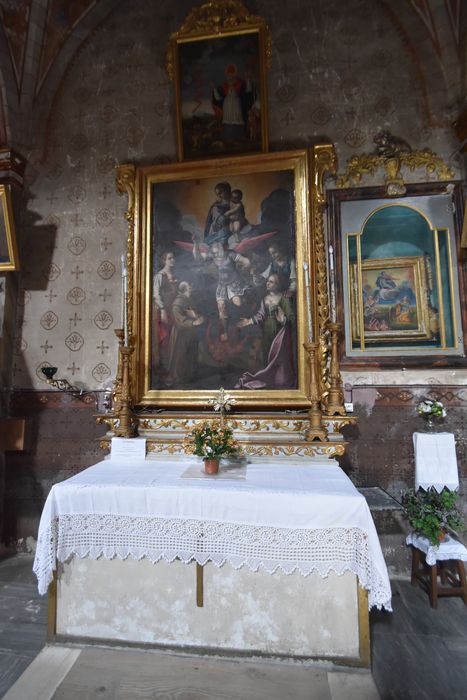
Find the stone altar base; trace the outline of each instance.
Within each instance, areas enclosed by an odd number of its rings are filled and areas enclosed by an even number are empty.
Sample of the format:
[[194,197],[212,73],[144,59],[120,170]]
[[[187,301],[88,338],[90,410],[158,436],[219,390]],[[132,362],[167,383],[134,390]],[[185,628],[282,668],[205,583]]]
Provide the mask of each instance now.
[[75,558],[59,567],[55,596],[51,595],[52,611],[56,604],[55,627],[50,630],[52,639],[58,641],[100,641],[174,648],[191,652],[262,655],[325,659],[348,665],[369,666],[368,604],[366,592],[357,585],[356,577],[350,571],[341,576],[330,574],[325,580],[315,573],[305,577],[298,572],[287,576],[280,570],[271,575],[262,569],[254,573],[246,567],[236,570],[227,564],[219,568],[210,563],[203,567],[202,589],[199,580],[200,567],[194,563],[187,565],[177,560],[171,563],[163,561],[153,564],[148,559],[134,560]]

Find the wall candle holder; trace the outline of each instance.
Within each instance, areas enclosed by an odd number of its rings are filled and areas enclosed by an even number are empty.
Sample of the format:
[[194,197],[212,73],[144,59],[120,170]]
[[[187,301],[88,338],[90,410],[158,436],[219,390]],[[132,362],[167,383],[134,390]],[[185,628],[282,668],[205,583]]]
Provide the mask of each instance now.
[[94,401],[97,407],[97,397],[95,393],[83,390],[73,385],[66,379],[62,378],[63,379],[54,378],[58,368],[56,367],[47,366],[40,369],[46,378],[46,383],[62,392],[71,394],[73,397],[86,403],[90,403]]

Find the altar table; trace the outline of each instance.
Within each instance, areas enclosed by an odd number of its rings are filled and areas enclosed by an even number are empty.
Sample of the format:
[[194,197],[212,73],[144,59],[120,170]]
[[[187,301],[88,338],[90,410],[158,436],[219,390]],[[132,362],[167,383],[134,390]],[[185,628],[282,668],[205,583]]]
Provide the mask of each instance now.
[[[367,503],[333,459],[248,463],[245,480],[199,479],[182,478],[188,466],[203,465],[194,458],[162,459],[123,463],[106,460],[51,488],[41,518],[34,570],[38,578],[40,593],[46,593],[58,562],[62,563],[58,578],[56,632],[62,636],[150,643],[299,656],[358,657],[362,616],[358,582],[368,593],[368,605],[391,610],[390,584],[378,537]],[[195,563],[204,567],[205,608],[195,608],[195,577],[188,564]]]

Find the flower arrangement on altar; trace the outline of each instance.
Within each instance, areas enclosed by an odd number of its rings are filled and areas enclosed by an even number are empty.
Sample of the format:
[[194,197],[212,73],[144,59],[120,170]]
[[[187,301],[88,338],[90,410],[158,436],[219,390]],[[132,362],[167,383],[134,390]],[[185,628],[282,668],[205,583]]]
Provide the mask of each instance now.
[[199,426],[194,427],[184,438],[184,446],[185,452],[199,456],[204,460],[206,474],[216,474],[219,469],[219,461],[222,457],[235,455],[239,454],[239,445],[235,440],[231,429],[225,425],[224,412],[229,410],[237,402],[221,387],[214,397],[208,403],[213,406],[214,410],[219,412],[219,420],[210,422],[206,421]]
[[218,460],[224,456],[233,455],[238,453],[238,445],[234,438],[232,430],[226,426],[222,426],[219,422],[205,422],[198,426],[194,427],[184,438],[184,448],[187,453],[196,455],[206,460],[211,459]]
[[438,545],[444,538],[447,530],[464,530],[464,520],[456,505],[458,496],[457,492],[444,488],[440,493],[433,488],[427,490],[420,489],[416,491],[410,489],[403,494],[402,501],[404,512],[414,530],[426,536],[432,545]]
[[444,419],[447,414],[443,404],[441,401],[426,399],[418,403],[417,409],[418,413],[428,422],[433,421],[433,419]]

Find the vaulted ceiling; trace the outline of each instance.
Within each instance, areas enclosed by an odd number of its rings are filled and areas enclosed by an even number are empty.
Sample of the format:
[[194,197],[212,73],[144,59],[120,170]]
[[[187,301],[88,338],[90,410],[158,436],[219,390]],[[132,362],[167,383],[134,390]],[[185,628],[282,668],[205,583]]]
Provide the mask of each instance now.
[[[42,124],[46,121],[54,98],[66,77],[67,69],[79,48],[102,22],[108,21],[112,12],[131,0],[0,0],[0,14],[2,21],[0,36],[0,145],[9,145],[25,151],[37,144]],[[427,91],[440,89],[433,85],[434,76],[442,76],[443,90],[447,102],[443,107],[454,120],[464,110],[467,91],[466,74],[467,63],[466,52],[467,3],[463,0],[373,0],[383,7],[389,25],[396,28],[411,54],[412,61]],[[319,13],[331,4],[338,8],[341,0],[324,3],[320,0],[315,0],[308,4],[310,15]],[[193,3],[183,0],[176,7],[182,19]],[[259,10],[257,2],[245,2],[252,13]],[[169,37],[164,36],[159,38],[164,44]],[[270,4],[283,0],[270,0]],[[393,60],[397,62],[398,56],[394,55]],[[153,30],[157,37],[157,26]]]

